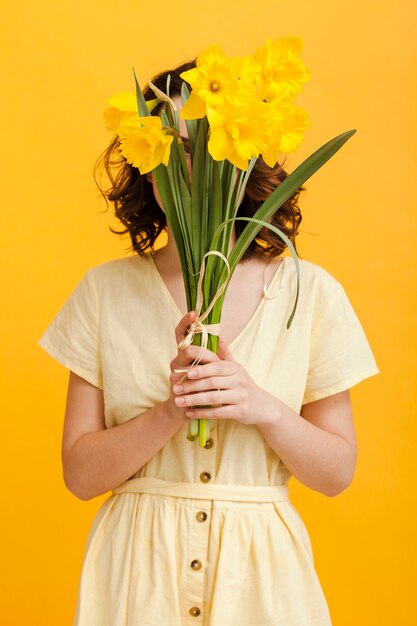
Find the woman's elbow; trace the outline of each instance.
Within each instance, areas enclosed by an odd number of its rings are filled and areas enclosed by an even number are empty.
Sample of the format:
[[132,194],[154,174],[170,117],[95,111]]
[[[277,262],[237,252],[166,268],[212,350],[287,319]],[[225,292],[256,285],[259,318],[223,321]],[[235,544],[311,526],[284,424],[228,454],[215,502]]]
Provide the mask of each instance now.
[[323,493],[329,497],[334,497],[338,495],[344,491],[352,484],[355,473],[356,467],[356,456],[352,462],[351,466],[344,471],[339,473],[329,484],[326,489]]
[[87,494],[82,488],[82,486],[78,480],[74,480],[74,478],[69,475],[68,471],[66,471],[64,465],[63,470],[63,480],[66,487],[74,496],[83,501],[91,500],[93,496],[91,494]]
[[326,490],[323,494],[329,497],[334,497],[338,495],[344,491],[349,487],[353,479],[353,475],[350,479],[340,480],[331,484]]

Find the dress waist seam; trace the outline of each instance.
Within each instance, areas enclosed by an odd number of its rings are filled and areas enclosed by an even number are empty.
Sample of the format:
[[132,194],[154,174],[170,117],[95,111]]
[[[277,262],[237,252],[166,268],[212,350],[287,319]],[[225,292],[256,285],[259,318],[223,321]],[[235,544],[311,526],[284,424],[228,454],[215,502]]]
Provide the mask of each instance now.
[[151,477],[131,478],[113,489],[112,493],[116,495],[124,493],[140,493],[199,499],[216,500],[222,500],[242,502],[272,502],[289,500],[289,491],[287,483],[265,486],[233,485],[214,483],[210,484],[204,483],[179,482],[167,481]]

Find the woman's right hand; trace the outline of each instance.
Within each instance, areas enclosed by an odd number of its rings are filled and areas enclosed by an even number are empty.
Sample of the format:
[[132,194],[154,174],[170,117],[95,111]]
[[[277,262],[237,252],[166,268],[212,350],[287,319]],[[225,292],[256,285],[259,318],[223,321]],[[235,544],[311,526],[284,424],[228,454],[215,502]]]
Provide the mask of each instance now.
[[[183,422],[188,422],[190,418],[185,415],[186,407],[180,407],[175,404],[175,398],[178,394],[173,393],[173,387],[183,379],[187,381],[186,372],[175,372],[176,368],[184,370],[188,369],[200,353],[201,346],[191,345],[184,349],[179,349],[177,354],[170,364],[171,373],[169,378],[171,386],[169,399],[166,402],[166,408],[170,415]],[[175,332],[177,346],[188,334],[190,324],[195,320],[197,315],[195,311],[191,311],[182,318],[176,327]],[[209,349],[204,349],[200,361],[203,364],[219,360],[219,356]]]

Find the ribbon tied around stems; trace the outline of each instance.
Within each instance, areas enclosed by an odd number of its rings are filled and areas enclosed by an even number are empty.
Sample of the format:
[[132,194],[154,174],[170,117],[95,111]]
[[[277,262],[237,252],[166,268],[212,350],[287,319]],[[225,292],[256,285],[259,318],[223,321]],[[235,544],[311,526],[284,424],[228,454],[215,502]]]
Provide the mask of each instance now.
[[[220,323],[212,324],[204,324],[203,322],[207,317],[217,300],[223,292],[226,287],[230,274],[230,267],[227,258],[219,251],[213,250],[206,253],[203,257],[199,274],[199,279],[197,287],[197,298],[195,310],[197,314],[196,319],[190,324],[188,332],[184,339],[178,344],[178,348],[182,350],[192,344],[194,337],[196,333],[202,333],[202,338],[199,354],[188,369],[174,369],[175,373],[186,372],[191,368],[199,363],[202,357],[203,351],[207,348],[208,340],[208,334],[219,336],[220,332]],[[201,315],[201,310],[203,303],[203,296],[202,285],[205,268],[205,258],[209,255],[218,255],[226,263],[228,270],[228,276],[217,290],[205,312]],[[184,375],[177,384],[179,384],[186,377]]]

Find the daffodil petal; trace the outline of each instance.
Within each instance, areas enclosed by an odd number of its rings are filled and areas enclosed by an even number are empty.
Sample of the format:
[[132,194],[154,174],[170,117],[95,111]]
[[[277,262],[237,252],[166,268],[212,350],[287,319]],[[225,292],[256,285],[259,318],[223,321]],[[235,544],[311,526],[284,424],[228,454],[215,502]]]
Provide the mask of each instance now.
[[104,111],[103,115],[105,121],[105,125],[107,129],[116,133],[118,132],[121,125],[125,123],[134,123],[138,118],[138,113],[123,112],[118,109],[114,108],[109,108]]
[[263,152],[262,153],[262,157],[265,162],[269,167],[273,168],[276,164],[278,162],[279,156],[279,151],[278,146],[276,143],[275,145],[269,146],[267,150]]
[[180,74],[180,78],[186,82],[187,82],[193,87],[196,83],[197,82],[199,77],[200,71],[198,68],[192,68],[192,69],[185,71]]
[[113,96],[106,101],[110,106],[123,111],[137,112],[137,105],[136,94],[132,92],[121,92]]
[[239,169],[245,171],[248,169],[249,160],[243,159],[235,152],[234,152],[229,155],[228,160]]
[[222,160],[230,158],[228,156],[233,150],[233,141],[229,133],[225,129],[224,127],[220,127],[211,131],[208,146],[208,150],[212,157],[216,160]]
[[139,118],[133,123],[121,125],[120,132],[120,149],[121,153],[129,163],[138,168],[141,174],[148,173],[161,163],[168,164],[170,153],[170,147],[173,139],[172,135],[167,135],[166,131],[163,129],[161,119],[158,117],[147,116]]
[[197,69],[205,65],[209,65],[217,61],[225,58],[223,50],[217,45],[213,44],[207,48],[198,56],[197,61]]
[[204,101],[197,95],[191,92],[190,96],[182,108],[180,112],[180,117],[185,120],[190,120],[203,118],[206,113],[206,105]]
[[297,55],[299,55],[303,50],[303,39],[299,37],[283,37],[285,38],[280,38],[271,42],[271,46],[273,53],[277,55],[282,53],[288,50]]

